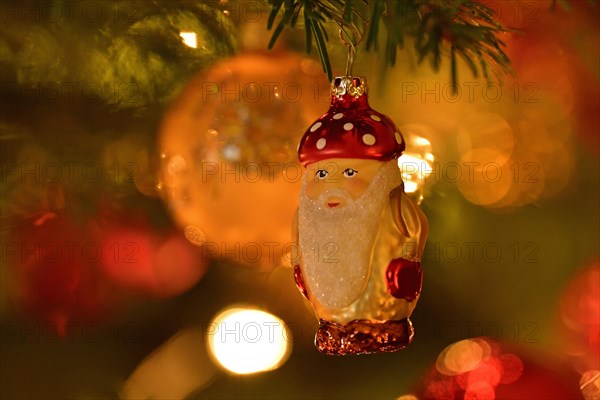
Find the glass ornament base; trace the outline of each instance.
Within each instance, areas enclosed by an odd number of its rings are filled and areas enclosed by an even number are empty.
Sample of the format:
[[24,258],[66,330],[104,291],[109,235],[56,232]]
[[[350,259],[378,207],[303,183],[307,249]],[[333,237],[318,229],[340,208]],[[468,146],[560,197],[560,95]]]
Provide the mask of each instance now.
[[404,348],[413,341],[414,330],[411,321],[407,318],[400,320],[385,321],[353,320],[344,325],[320,319],[319,327],[315,337],[315,344],[320,352],[329,355],[338,355],[367,354],[381,352],[393,352]]

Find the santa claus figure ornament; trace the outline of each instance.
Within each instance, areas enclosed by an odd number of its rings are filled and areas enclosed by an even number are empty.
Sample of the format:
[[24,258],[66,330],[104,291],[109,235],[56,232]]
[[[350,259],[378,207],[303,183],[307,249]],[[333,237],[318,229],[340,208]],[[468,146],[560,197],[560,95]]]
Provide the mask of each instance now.
[[366,79],[360,77],[336,77],[331,86],[332,98],[329,111],[312,124],[303,136],[298,149],[299,161],[305,168],[294,230],[299,254],[295,258],[294,272],[298,288],[311,304],[320,323],[314,341],[319,351],[331,355],[359,354],[396,351],[407,346],[413,338],[413,328],[409,319],[420,295],[422,283],[421,259],[428,229],[427,219],[422,211],[405,193],[397,160],[406,147],[402,135],[390,118],[372,109],[368,104]]

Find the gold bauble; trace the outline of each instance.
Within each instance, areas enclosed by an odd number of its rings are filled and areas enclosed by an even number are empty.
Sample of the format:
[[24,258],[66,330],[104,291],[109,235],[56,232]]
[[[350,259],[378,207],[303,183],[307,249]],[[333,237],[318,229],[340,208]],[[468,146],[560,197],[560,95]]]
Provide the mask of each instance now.
[[317,117],[324,108],[320,102],[328,87],[318,64],[291,52],[245,52],[215,65],[210,70],[201,72],[189,82],[164,116],[159,137],[160,164],[159,187],[176,222],[197,245],[202,245],[205,255],[214,258],[263,267],[278,266],[290,251],[291,236],[290,227],[296,207],[302,172],[296,156],[296,145],[307,123]]

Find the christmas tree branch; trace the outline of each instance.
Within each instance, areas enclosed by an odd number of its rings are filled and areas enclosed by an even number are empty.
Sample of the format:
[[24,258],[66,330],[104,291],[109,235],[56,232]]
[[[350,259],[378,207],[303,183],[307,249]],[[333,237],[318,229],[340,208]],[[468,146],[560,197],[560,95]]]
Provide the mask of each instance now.
[[[387,65],[394,66],[397,59],[397,50],[404,48],[407,38],[412,38],[419,62],[429,61],[434,70],[439,70],[442,63],[442,53],[449,52],[452,82],[456,88],[457,82],[457,59],[461,58],[475,76],[481,75],[489,79],[489,72],[493,73],[497,79],[501,79],[502,75],[511,71],[510,61],[503,50],[504,43],[499,39],[500,35],[508,31],[496,18],[492,9],[476,1],[464,0],[443,1],[435,0],[312,0],[269,0],[271,8],[268,24],[268,30],[273,27],[278,15],[282,14],[274,30],[270,45],[274,44],[285,27],[295,27],[299,14],[303,13],[306,32],[307,51],[310,52],[314,43],[320,56],[324,71],[332,79],[332,71],[326,47],[327,38],[324,24],[332,20],[344,29],[357,31],[366,36],[366,49],[380,51],[379,44],[380,36],[385,38],[385,60]],[[369,25],[366,31],[360,27],[368,21]]]

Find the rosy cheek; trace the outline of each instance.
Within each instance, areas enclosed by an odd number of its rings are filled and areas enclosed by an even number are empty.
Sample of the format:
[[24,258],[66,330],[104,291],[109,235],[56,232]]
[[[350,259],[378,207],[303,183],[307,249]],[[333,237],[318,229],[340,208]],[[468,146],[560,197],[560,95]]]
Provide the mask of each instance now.
[[324,185],[320,182],[316,182],[313,180],[307,181],[306,192],[309,198],[314,199],[318,198],[322,192],[323,191],[323,187]]
[[349,179],[347,183],[347,186],[348,190],[354,198],[357,198],[361,196],[367,188],[369,184],[369,183],[361,179],[356,178],[354,179]]

